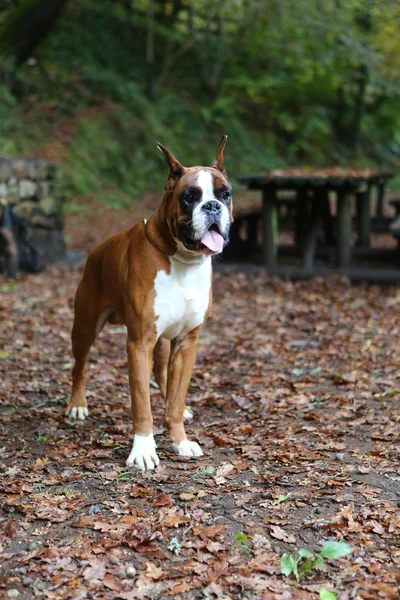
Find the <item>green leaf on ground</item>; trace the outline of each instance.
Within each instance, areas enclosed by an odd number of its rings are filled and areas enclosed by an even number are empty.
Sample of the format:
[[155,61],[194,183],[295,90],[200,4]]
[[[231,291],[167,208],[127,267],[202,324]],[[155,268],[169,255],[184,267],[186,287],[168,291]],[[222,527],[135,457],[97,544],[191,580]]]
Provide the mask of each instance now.
[[280,569],[282,574],[289,577],[294,570],[295,565],[295,561],[293,555],[286,553],[282,555],[280,563]]
[[301,577],[305,574],[312,570],[313,566],[313,562],[309,559],[307,559],[304,563],[300,570],[298,577],[300,578]]
[[181,550],[181,545],[177,538],[176,537],[172,537],[168,546],[169,551],[173,551],[177,554],[179,554]]
[[348,544],[344,542],[339,542],[328,540],[324,542],[322,549],[319,554],[324,558],[333,559],[337,559],[345,556],[349,554],[353,551],[352,547]]
[[213,474],[216,472],[216,468],[213,466],[208,466],[200,469],[199,472],[206,474]]
[[310,551],[303,548],[302,548],[298,550],[298,552],[299,556],[303,558],[310,558],[314,557],[314,553]]
[[249,542],[249,538],[244,534],[235,534],[235,541],[240,543],[244,543],[244,544]]
[[292,370],[293,375],[296,375],[294,376],[299,377],[305,373],[305,369],[295,368]]
[[337,600],[337,595],[332,592],[324,588],[322,588],[319,593],[320,599],[321,600]]
[[283,502],[290,498],[292,496],[292,492],[287,493],[289,494],[279,496],[279,497],[272,502],[272,503],[274,506],[278,505]]

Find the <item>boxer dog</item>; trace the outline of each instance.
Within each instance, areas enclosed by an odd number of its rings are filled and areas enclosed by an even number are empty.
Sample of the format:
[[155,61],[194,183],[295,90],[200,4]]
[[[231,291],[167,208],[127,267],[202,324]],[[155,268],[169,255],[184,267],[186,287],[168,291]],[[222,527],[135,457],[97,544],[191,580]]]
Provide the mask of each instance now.
[[72,418],[84,419],[88,414],[85,392],[86,364],[90,348],[106,323],[123,324],[127,327],[127,350],[133,426],[133,447],[125,464],[149,471],[159,464],[153,432],[149,387],[154,354],[154,374],[162,394],[166,401],[166,427],[174,449],[181,456],[195,457],[203,455],[200,446],[187,438],[184,426],[185,399],[195,360],[198,336],[210,312],[212,300],[212,256],[221,253],[227,243],[232,219],[231,187],[224,166],[223,154],[227,136],[223,135],[212,167],[184,167],[160,142],[156,145],[163,154],[169,167],[169,175],[161,205],[149,219],[111,237],[94,249],[89,256],[75,298],[75,314],[72,332],[72,350],[75,361],[72,373],[72,393],[65,413]]

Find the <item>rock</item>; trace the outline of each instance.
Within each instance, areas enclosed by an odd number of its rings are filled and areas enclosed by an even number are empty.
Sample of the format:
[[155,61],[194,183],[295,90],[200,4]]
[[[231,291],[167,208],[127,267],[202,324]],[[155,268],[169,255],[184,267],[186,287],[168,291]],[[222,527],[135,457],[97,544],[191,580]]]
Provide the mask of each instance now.
[[0,181],[7,181],[10,179],[12,171],[11,170],[11,162],[5,158],[0,158]]
[[27,177],[32,180],[36,180],[37,179],[36,166],[36,161],[34,160],[29,160],[31,161],[27,161]]
[[16,216],[21,218],[26,224],[28,241],[24,232],[24,224],[15,225],[15,232],[19,236],[17,242],[20,253],[19,267],[21,271],[38,272],[48,264],[65,259],[66,254],[65,243],[63,237],[63,226],[62,207],[64,199],[62,191],[61,171],[57,165],[43,160],[34,159],[30,160],[21,159],[11,160],[5,157],[0,158],[0,214],[2,210],[2,205],[11,205]]
[[23,179],[27,174],[27,166],[26,161],[20,160],[14,160],[12,163],[13,172],[16,178],[19,179]]
[[19,201],[19,189],[17,181],[15,177],[11,177],[8,182],[8,197],[12,203],[15,203]]
[[24,577],[22,580],[22,584],[26,587],[32,584],[34,580],[32,578],[28,577]]
[[116,571],[116,575],[119,579],[123,579],[126,578],[126,572],[124,568],[121,568]]
[[16,598],[18,597],[20,593],[18,589],[11,589],[6,592],[8,598]]
[[48,164],[44,161],[37,161],[36,166],[36,178],[40,180],[43,180],[47,178],[48,174]]
[[10,178],[12,174],[11,162],[7,159],[1,158],[0,161],[0,181],[5,182],[7,182]]
[[50,193],[50,182],[48,181],[39,181],[37,184],[37,190],[36,194],[39,199],[42,198],[46,198]]
[[46,216],[56,215],[60,213],[60,208],[59,203],[54,197],[50,196],[46,196],[41,199],[39,203],[40,208]]
[[30,198],[35,197],[37,189],[37,184],[34,182],[30,180],[26,179],[21,179],[19,182],[19,197],[22,198]]
[[38,250],[39,258],[39,268],[43,268],[47,265],[62,260],[65,255],[65,243],[62,231],[54,229],[47,229],[40,227],[31,227],[28,231],[29,240],[35,244]]
[[30,200],[22,202],[15,206],[13,210],[16,215],[29,222],[31,221],[34,213],[38,211],[38,206],[36,202]]
[[132,566],[128,566],[126,569],[126,576],[131,579],[132,579],[136,576],[137,572],[135,568]]
[[120,561],[119,561],[118,557],[117,557],[113,555],[111,555],[110,559],[110,563],[114,565],[119,565]]
[[35,586],[37,589],[42,590],[46,590],[48,584],[44,581],[36,581]]
[[47,216],[42,213],[38,207],[37,207],[32,216],[30,220],[30,224],[34,227],[39,228],[50,229],[54,229],[61,230],[61,224],[60,220],[57,215]]
[[28,549],[31,551],[36,549],[37,547],[37,542],[33,541],[29,544]]
[[62,175],[62,171],[60,167],[56,164],[52,163],[48,163],[48,175],[49,179],[60,180]]

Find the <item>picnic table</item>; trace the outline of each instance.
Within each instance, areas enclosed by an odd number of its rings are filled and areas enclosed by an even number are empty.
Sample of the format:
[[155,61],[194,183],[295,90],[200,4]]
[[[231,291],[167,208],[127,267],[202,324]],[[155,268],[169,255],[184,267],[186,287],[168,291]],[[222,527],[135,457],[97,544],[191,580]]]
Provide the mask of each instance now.
[[[336,264],[335,270],[362,279],[366,273],[357,273],[357,269],[351,267],[353,229],[352,196],[356,199],[357,249],[367,255],[370,248],[371,220],[371,198],[375,187],[376,201],[376,218],[381,219],[386,182],[394,175],[391,171],[375,169],[347,169],[335,167],[333,168],[308,170],[298,169],[273,170],[265,173],[238,177],[239,182],[246,185],[249,190],[260,190],[262,194],[262,212],[263,262],[269,275],[312,276],[321,272],[326,272],[328,268],[316,268],[315,261],[318,238],[322,229],[327,244],[331,244],[335,251]],[[302,266],[283,266],[278,263],[278,225],[279,195],[282,191],[291,192],[294,199],[295,219],[295,247],[297,255],[302,257]],[[335,203],[335,228],[331,212],[330,197]],[[377,275],[377,279],[385,279],[389,273],[375,273],[375,269],[371,276]],[[400,279],[400,270],[395,275],[395,279]]]

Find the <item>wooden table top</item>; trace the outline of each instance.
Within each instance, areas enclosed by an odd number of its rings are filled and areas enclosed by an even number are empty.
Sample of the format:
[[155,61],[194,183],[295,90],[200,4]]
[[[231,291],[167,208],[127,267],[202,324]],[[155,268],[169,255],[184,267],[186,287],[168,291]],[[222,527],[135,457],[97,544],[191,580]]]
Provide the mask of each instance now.
[[238,176],[237,179],[240,183],[246,184],[249,189],[264,189],[270,187],[275,187],[295,189],[304,188],[323,188],[327,189],[350,188],[356,188],[365,183],[383,183],[395,175],[392,171],[385,169],[376,169],[370,168],[360,169],[334,167],[322,169],[300,169],[302,168],[278,169],[274,170],[252,175]]

